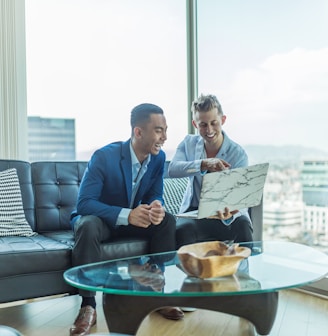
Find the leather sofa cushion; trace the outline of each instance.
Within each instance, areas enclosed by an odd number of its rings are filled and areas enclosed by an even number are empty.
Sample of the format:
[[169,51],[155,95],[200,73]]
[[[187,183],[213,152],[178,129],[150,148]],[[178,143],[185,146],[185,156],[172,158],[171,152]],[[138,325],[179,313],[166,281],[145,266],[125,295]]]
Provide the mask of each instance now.
[[32,177],[35,193],[35,209],[37,225],[37,231],[41,233],[62,230],[70,230],[70,217],[71,213],[75,207],[80,183],[87,165],[87,162],[78,161],[68,162],[33,162],[31,165],[32,173]]
[[60,270],[65,270],[71,267],[71,248],[67,245],[39,234],[40,235],[29,237],[0,237],[0,278],[11,276],[15,276],[34,273],[55,271]]
[[[148,252],[148,243],[146,239],[132,238],[116,238],[108,242],[101,243],[102,257],[102,261],[109,260],[118,258],[131,257],[137,255],[141,255]],[[73,249],[74,243],[74,235],[72,230],[68,230],[66,231],[58,231],[43,233],[43,235],[51,239],[55,240],[68,246]]]

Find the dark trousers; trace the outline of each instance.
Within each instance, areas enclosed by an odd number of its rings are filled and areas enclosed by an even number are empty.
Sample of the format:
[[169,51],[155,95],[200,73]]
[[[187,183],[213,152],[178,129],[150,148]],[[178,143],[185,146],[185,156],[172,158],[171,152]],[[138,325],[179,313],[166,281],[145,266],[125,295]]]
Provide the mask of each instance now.
[[217,240],[222,241],[232,241],[236,243],[241,242],[248,242],[253,241],[253,229],[249,220],[246,216],[240,216],[234,220],[231,224],[227,226],[217,219],[201,219],[179,218],[177,220],[177,229],[176,233],[177,245],[177,249],[184,245],[200,242]]
[[[162,222],[158,225],[151,225],[147,228],[140,228],[132,225],[120,226],[116,228],[112,228],[98,217],[90,215],[91,216],[83,216],[75,222],[74,226],[75,238],[75,244],[72,251],[72,261],[74,266],[97,262],[105,260],[105,256],[102,253],[101,243],[105,242],[117,237],[137,237],[149,239],[149,249],[148,253],[156,253],[172,251],[176,250],[176,241],[175,237],[176,223],[174,216],[168,213],[166,213]],[[96,293],[80,290],[80,295],[85,296],[94,296]]]

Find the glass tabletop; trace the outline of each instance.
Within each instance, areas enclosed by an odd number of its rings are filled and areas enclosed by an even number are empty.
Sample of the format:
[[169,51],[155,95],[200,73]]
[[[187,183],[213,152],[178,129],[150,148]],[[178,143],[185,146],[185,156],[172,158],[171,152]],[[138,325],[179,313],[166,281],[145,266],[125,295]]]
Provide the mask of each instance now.
[[242,260],[236,273],[231,276],[203,279],[189,276],[183,271],[176,251],[101,262],[71,268],[64,273],[64,278],[66,282],[75,287],[92,291],[101,291],[105,293],[128,295],[159,296],[192,296],[252,294],[275,291],[305,285],[320,279],[328,273],[328,256],[308,246],[290,242],[267,242],[240,243],[239,246],[251,247],[251,255],[247,258]]

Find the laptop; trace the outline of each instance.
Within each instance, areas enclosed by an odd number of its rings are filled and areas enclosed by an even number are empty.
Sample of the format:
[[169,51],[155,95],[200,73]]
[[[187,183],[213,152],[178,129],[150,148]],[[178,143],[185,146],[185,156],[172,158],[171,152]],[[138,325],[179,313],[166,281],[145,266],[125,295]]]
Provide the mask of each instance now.
[[200,219],[216,216],[218,210],[224,212],[225,207],[229,208],[230,211],[239,210],[256,206],[260,204],[263,195],[263,191],[269,166],[269,163],[261,163],[249,166],[224,170],[224,171],[209,173],[203,177],[198,210],[183,213],[177,215],[178,217],[193,218]]

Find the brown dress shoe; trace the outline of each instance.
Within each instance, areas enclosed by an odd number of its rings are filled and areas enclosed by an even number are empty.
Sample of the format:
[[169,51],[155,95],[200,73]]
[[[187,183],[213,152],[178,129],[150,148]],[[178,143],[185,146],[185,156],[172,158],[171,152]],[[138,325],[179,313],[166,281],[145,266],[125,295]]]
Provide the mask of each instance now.
[[158,310],[156,311],[160,314],[164,317],[164,318],[172,320],[179,320],[183,319],[184,316],[184,312],[178,307],[165,307]]
[[97,316],[96,311],[93,307],[88,305],[81,308],[73,326],[70,329],[70,336],[80,336],[89,335],[91,327],[96,324],[96,320]]

